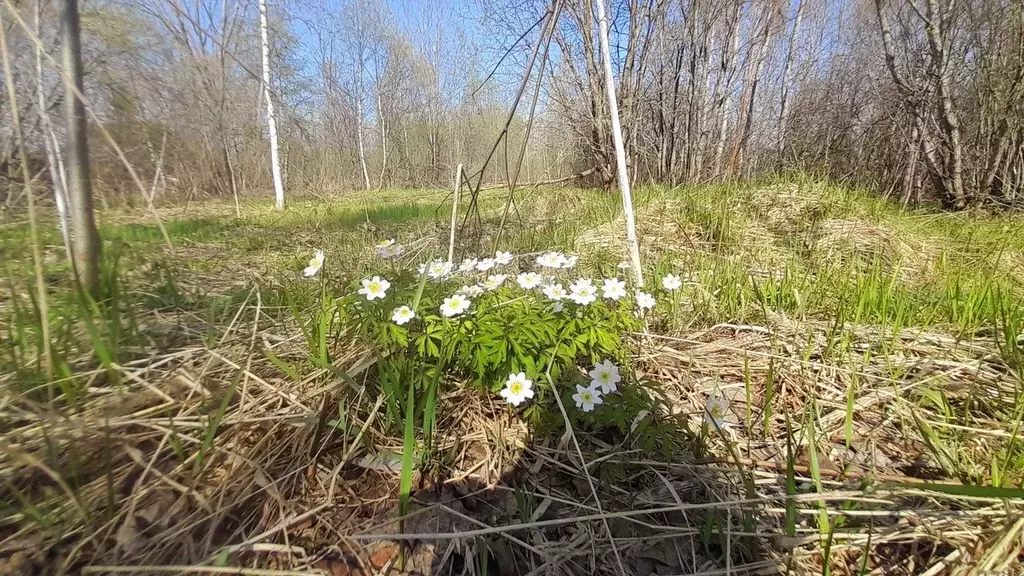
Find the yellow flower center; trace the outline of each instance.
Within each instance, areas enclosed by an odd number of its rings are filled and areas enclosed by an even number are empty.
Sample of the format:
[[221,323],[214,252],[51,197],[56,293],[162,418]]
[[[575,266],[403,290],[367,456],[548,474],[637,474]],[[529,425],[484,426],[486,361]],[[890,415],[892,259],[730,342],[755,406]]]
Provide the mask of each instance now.
[[522,384],[518,382],[517,382],[510,384],[510,390],[512,393],[517,395],[521,393],[522,389]]
[[606,380],[610,379],[610,373],[606,371],[602,372],[601,371],[600,377],[601,375],[601,379]]
[[591,393],[589,392],[584,392],[581,397],[584,402],[590,402],[593,398]]
[[380,284],[376,283],[371,283],[369,286],[369,290],[372,292],[376,292],[380,291]]

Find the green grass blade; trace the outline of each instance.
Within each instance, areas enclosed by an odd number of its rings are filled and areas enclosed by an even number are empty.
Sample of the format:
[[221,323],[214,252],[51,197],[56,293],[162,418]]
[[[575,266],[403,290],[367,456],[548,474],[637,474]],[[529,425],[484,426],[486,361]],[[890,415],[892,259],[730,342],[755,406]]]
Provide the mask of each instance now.
[[943,493],[955,496],[978,498],[1024,500],[1024,488],[1018,488],[959,484],[909,483],[898,483],[893,486]]
[[786,532],[789,537],[795,537],[796,533],[797,515],[795,498],[797,491],[796,487],[795,468],[795,463],[796,455],[794,454],[793,437],[793,433],[790,419],[788,413],[785,413],[786,433],[787,462],[786,471],[786,495],[787,493],[785,520],[786,526]]
[[[821,476],[820,464],[818,458],[816,435],[817,420],[815,407],[812,403],[808,408],[805,417],[805,428],[807,432],[808,440],[808,444],[809,464],[811,476],[817,494],[824,494]],[[824,536],[830,533],[830,523],[824,502],[818,502],[819,512],[818,521],[820,534]]]
[[[404,533],[404,517],[408,512],[408,508],[412,484],[415,446],[414,432],[415,428],[415,411],[416,405],[414,380],[410,377],[407,394],[403,445],[402,466],[400,478],[400,487],[399,514],[401,518],[399,529],[400,533]],[[403,544],[400,550],[400,560],[399,569],[404,571],[405,557],[405,545]]]
[[229,407],[235,393],[243,371],[238,369],[227,391],[221,400],[217,410],[210,418],[206,427],[202,444],[200,448],[195,462],[194,469],[197,474],[201,471],[202,465],[206,455],[213,448],[214,440],[220,424]]
[[425,400],[423,421],[424,441],[427,451],[432,445],[433,433],[436,420],[436,407],[438,390],[442,372],[442,363],[439,361],[429,381]]
[[279,358],[274,352],[269,349],[263,349],[262,351],[265,357],[273,363],[278,368],[293,380],[297,381],[301,380],[299,373],[295,367],[289,363]]

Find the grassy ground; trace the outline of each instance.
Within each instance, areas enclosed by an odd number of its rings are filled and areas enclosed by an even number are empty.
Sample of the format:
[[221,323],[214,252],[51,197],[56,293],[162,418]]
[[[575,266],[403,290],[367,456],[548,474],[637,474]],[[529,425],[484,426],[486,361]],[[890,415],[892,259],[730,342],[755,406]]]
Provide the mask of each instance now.
[[[649,284],[671,271],[685,278],[678,300],[660,304],[646,334],[634,334],[634,369],[661,401],[628,435],[577,429],[585,463],[566,445],[562,428],[531,425],[455,381],[441,394],[434,460],[422,463],[414,483],[415,511],[395,533],[402,432],[388,423],[370,355],[339,327],[331,327],[329,367],[309,362],[308,319],[320,288],[299,274],[314,249],[325,249],[329,281],[345,286],[381,268],[372,244],[394,236],[409,247],[403,263],[418,263],[446,252],[450,206],[443,191],[393,191],[294,201],[284,215],[255,204],[201,203],[159,209],[174,251],[147,214],[112,212],[101,216],[109,300],[99,306],[76,299],[55,228],[42,231],[54,373],[43,364],[26,224],[0,222],[0,249],[6,278],[0,286],[0,573],[76,573],[369,574],[396,568],[398,541],[409,543],[405,572],[500,574],[534,573],[691,574],[774,572],[838,574],[1014,574],[1022,569],[1024,452],[1019,433],[1024,410],[1024,236],[1019,219],[902,209],[884,200],[810,179],[760,185],[638,191],[638,225]],[[580,253],[580,267],[595,277],[621,273],[623,225],[618,198],[598,191],[566,189],[529,192],[517,202],[501,239],[496,239],[503,203],[499,190],[483,198],[459,237],[459,256],[489,253],[494,244],[518,254],[554,248]],[[702,414],[710,393],[722,393],[730,403],[725,430],[710,429]]]

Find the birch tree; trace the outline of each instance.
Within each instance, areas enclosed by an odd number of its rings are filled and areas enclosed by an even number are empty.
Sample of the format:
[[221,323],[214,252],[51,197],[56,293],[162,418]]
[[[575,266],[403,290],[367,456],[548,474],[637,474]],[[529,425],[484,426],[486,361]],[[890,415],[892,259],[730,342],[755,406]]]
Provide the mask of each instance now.
[[47,103],[43,72],[42,0],[35,0],[34,18],[35,36],[38,41],[35,46],[36,84],[37,110],[40,117],[41,132],[53,189],[58,218],[58,223],[69,261],[71,261],[73,256],[67,210],[67,200],[65,192],[65,175],[62,155],[47,109]]
[[269,60],[270,56],[267,9],[267,0],[259,0],[262,61],[262,78],[263,90],[266,106],[266,113],[270,143],[271,167],[275,192],[275,206],[277,210],[283,211],[285,207],[285,195],[282,182],[279,158],[277,128],[272,91]]

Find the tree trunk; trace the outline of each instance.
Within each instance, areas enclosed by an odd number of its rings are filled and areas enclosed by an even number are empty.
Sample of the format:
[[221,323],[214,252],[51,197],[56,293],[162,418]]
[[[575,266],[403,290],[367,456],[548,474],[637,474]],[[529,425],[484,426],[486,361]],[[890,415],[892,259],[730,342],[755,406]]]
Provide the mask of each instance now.
[[948,147],[947,171],[950,182],[953,206],[958,209],[965,208],[967,199],[963,183],[963,155],[959,119],[953,99],[950,79],[949,58],[945,46],[946,40],[942,23],[945,16],[940,13],[937,0],[926,0],[925,29],[933,57],[934,79],[938,94],[941,113],[941,124]]
[[53,135],[53,130],[47,110],[45,92],[43,83],[41,17],[41,0],[36,0],[34,17],[35,35],[39,41],[36,45],[35,55],[37,91],[37,105],[42,127],[45,152],[49,168],[58,216],[58,221],[69,263],[72,259],[73,254],[71,246],[64,181],[65,180],[63,162]]
[[902,182],[902,195],[901,203],[905,208],[908,204],[914,191],[914,184],[916,180],[916,169],[919,155],[921,148],[921,143],[916,125],[912,130],[911,136],[907,146],[908,157],[904,175]]
[[99,266],[101,245],[94,218],[88,140],[87,122],[85,104],[82,99],[84,95],[78,0],[63,0],[63,8],[61,28],[63,36],[62,47],[64,64],[65,108],[67,123],[67,134],[66,151],[71,221],[73,264],[80,286],[95,298],[100,297]]
[[356,109],[357,144],[359,157],[364,183],[364,187],[367,191],[371,189],[371,185],[366,161],[363,137],[363,121],[362,104],[361,100],[362,96],[361,91],[357,96]]
[[596,0],[597,7],[599,36],[609,114],[616,161],[616,170],[623,203],[627,245],[631,266],[637,286],[642,288],[643,282],[638,241],[636,232],[629,177],[627,169],[626,157],[619,118],[609,45],[608,20],[604,6],[604,0]]
[[262,58],[262,80],[266,105],[268,129],[270,140],[271,163],[275,192],[275,205],[277,210],[283,211],[285,207],[285,198],[281,175],[278,147],[277,128],[271,89],[269,63],[269,48],[267,6],[266,0],[259,0]]
[[784,67],[781,95],[779,125],[778,126],[777,159],[781,165],[785,144],[785,140],[789,111],[789,95],[793,80],[793,65],[804,8],[807,2],[806,0],[793,0],[799,2],[795,17]]
[[387,139],[387,134],[381,95],[379,84],[378,86],[377,100],[378,110],[378,119],[380,124],[381,134],[382,159],[381,170],[379,180],[378,191],[384,187],[388,156]]
[[721,162],[724,152],[727,135],[728,121],[728,109],[727,102],[731,99],[729,86],[738,60],[739,48],[740,14],[744,0],[736,0],[735,8],[731,24],[732,28],[729,44],[724,48],[718,80],[716,81],[714,102],[719,115],[719,127],[713,165],[714,169],[714,176],[718,177],[721,173]]
[[742,175],[744,159],[752,130],[758,84],[766,63],[766,52],[771,34],[771,16],[777,3],[773,2],[765,8],[765,22],[762,40],[758,48],[754,66],[750,71],[746,82],[749,88],[741,102],[745,101],[746,107],[744,119],[730,163],[729,174]]

